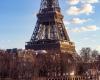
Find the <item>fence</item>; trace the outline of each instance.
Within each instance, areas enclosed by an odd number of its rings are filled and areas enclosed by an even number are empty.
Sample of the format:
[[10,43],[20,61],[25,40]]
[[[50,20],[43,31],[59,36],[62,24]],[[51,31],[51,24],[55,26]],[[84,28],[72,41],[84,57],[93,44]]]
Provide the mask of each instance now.
[[45,78],[47,77],[37,78],[35,77],[31,80],[86,80],[86,77],[82,76],[69,76],[65,77],[49,77]]
[[31,79],[17,79],[5,78],[0,78],[0,80],[86,80],[86,77],[80,76],[69,76],[65,77],[34,77]]

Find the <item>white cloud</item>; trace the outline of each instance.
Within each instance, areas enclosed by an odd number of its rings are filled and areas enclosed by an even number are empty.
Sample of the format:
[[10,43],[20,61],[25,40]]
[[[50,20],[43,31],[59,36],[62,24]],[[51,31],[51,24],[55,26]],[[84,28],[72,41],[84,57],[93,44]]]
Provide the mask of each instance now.
[[91,4],[84,4],[82,7],[82,9],[80,13],[82,13],[89,14],[94,12],[93,7]]
[[71,24],[70,23],[69,21],[65,20],[64,19],[64,24],[67,25]]
[[100,45],[96,47],[96,50],[100,51]]
[[82,24],[89,21],[90,20],[92,19],[84,19],[78,18],[74,18],[69,20],[64,20],[64,24],[66,25],[73,24]]
[[91,4],[98,3],[100,1],[98,0],[67,0],[67,3],[71,5],[74,5],[79,4],[80,1],[82,4]]
[[78,28],[71,29],[70,31],[75,32],[84,32],[91,31],[95,31],[99,29],[96,25],[92,25],[90,26],[89,26]]
[[73,18],[71,21],[71,23],[76,24],[82,24],[90,20],[91,19],[83,19],[77,18]]
[[82,3],[87,3],[91,4],[98,3],[100,1],[98,0],[81,0]]
[[75,5],[79,3],[81,1],[79,0],[67,0],[67,2],[71,5]]
[[85,4],[80,7],[82,8],[75,7],[77,6],[72,6],[68,9],[67,14],[72,15],[87,14],[87,15],[94,12],[93,7],[91,4]]
[[67,13],[70,15],[76,15],[80,14],[80,8],[79,8],[75,6],[71,6],[68,10]]

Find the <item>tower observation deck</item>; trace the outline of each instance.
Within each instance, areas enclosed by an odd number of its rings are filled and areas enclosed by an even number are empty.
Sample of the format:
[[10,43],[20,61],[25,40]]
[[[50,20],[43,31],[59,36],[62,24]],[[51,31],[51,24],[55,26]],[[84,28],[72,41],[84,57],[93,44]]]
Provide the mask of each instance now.
[[63,15],[61,13],[61,8],[60,8],[58,0],[41,0],[41,3],[39,13],[37,15],[37,20],[36,25],[34,29],[33,33],[29,42],[26,43],[25,48],[28,49],[40,50],[55,51],[60,52],[58,51],[62,52],[65,51],[63,52],[74,53],[75,51],[75,47],[74,43],[70,41],[67,31],[63,22]]

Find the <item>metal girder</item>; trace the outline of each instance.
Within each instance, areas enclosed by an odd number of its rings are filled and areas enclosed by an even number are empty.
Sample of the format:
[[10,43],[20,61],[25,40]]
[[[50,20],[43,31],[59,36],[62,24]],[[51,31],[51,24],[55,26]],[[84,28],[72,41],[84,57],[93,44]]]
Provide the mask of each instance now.
[[27,49],[36,49],[34,50],[43,49],[47,49],[45,50],[54,49],[68,49],[65,51],[75,50],[75,47],[74,46],[70,44],[68,45],[64,48],[61,46],[61,42],[59,41],[66,42],[70,43],[70,40],[65,27],[63,21],[63,15],[61,13],[58,0],[41,0],[41,4],[39,14],[38,12],[37,17],[38,19],[32,35],[30,42],[27,43],[26,48]]

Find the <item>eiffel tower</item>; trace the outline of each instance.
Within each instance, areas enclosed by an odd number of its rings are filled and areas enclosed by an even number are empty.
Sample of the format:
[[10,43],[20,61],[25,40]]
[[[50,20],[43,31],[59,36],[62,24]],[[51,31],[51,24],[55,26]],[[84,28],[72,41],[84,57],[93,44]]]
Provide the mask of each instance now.
[[36,25],[33,32],[32,36],[29,42],[26,43],[25,48],[26,49],[42,50],[53,51],[59,52],[63,52],[74,53],[75,51],[75,46],[73,42],[71,42],[67,33],[65,26],[63,22],[63,15],[61,13],[61,8],[60,8],[58,0],[41,0],[41,3],[39,13],[37,15],[37,19],[38,17],[36,24]]

